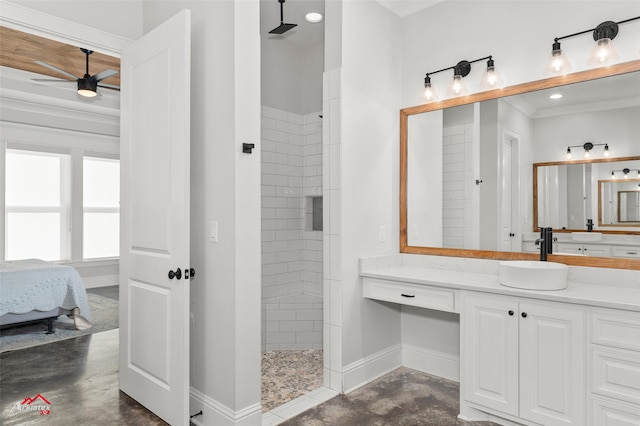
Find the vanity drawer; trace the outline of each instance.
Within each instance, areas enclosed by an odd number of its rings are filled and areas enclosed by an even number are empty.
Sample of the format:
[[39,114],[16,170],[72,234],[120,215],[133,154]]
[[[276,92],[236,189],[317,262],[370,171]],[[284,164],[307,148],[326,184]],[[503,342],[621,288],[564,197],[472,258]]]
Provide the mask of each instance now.
[[619,313],[613,314],[598,312],[592,313],[592,322],[591,339],[592,343],[609,346],[633,350],[640,351],[640,315],[636,313],[631,313],[625,314]]
[[640,404],[640,358],[637,353],[629,351],[619,350],[605,350],[598,348],[592,348],[592,392],[602,395],[631,402],[636,404]]
[[591,405],[592,412],[591,421],[591,426],[635,426],[640,425],[640,410],[637,405],[626,404],[622,403],[614,402],[598,398],[592,398]]
[[640,259],[640,247],[612,247],[612,256],[620,258],[633,258]]
[[363,295],[367,298],[426,308],[431,309],[450,312],[456,312],[455,299],[456,290],[452,289],[447,289],[383,280],[372,278],[365,278]]

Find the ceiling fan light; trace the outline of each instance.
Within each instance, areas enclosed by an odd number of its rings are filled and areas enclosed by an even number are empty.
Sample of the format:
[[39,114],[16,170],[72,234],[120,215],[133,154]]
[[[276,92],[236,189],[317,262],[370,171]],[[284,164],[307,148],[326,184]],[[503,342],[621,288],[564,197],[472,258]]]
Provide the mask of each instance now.
[[94,81],[89,77],[85,75],[85,77],[77,80],[78,87],[77,92],[80,95],[86,97],[93,97],[97,96],[97,82]]

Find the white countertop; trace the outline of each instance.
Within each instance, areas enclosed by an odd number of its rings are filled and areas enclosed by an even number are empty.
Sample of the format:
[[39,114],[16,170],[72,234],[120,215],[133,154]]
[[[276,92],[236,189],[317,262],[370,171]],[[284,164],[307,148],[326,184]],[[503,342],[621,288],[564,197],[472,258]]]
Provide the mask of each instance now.
[[[580,268],[584,269],[592,269],[595,276],[608,277],[601,283],[586,282],[573,280],[571,275],[583,276],[584,271],[570,274],[567,288],[562,290],[545,291],[527,290],[502,286],[498,281],[497,269],[498,261],[488,260],[473,260],[473,264],[481,271],[468,271],[474,267],[457,267],[456,262],[468,263],[454,258],[440,258],[435,264],[427,259],[423,262],[418,261],[411,255],[398,254],[394,255],[361,259],[360,276],[408,283],[482,292],[537,299],[640,312],[640,271],[625,271],[610,269],[603,275],[600,268]],[[403,261],[405,256],[412,256],[408,261]],[[454,259],[448,266],[446,259]],[[618,275],[620,285],[616,285]],[[484,265],[480,262],[492,262]],[[435,256],[425,256],[425,258],[432,258]],[[495,267],[495,273],[490,273]],[[415,263],[425,263],[420,265]]]

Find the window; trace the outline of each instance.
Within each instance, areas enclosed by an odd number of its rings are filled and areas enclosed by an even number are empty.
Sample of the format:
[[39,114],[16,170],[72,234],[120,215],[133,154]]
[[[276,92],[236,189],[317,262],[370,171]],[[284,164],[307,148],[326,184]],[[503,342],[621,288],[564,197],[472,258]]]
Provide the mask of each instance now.
[[83,259],[89,259],[111,257],[117,257],[119,253],[119,177],[120,169],[118,160],[93,157],[84,157],[83,162]]
[[117,154],[86,152],[82,149],[74,148],[40,147],[24,144],[10,143],[4,151],[5,169],[5,191],[4,204],[5,222],[4,260],[13,260],[37,258],[49,261],[63,261],[80,262],[86,260],[117,258],[119,254],[119,180],[120,169]]
[[69,178],[70,155],[7,149],[6,154],[6,187],[5,192],[6,208],[5,259],[10,260],[29,258],[39,258],[45,260],[62,260],[69,259],[70,250],[69,221],[69,204],[70,182]]

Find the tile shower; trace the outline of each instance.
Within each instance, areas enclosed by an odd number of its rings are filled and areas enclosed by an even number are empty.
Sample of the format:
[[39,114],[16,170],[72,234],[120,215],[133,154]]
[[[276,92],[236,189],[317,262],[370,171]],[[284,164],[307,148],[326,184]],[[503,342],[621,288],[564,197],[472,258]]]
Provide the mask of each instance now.
[[301,350],[322,349],[322,296],[323,292],[322,237],[322,112],[301,115],[268,107],[262,107],[262,183],[262,351]]

